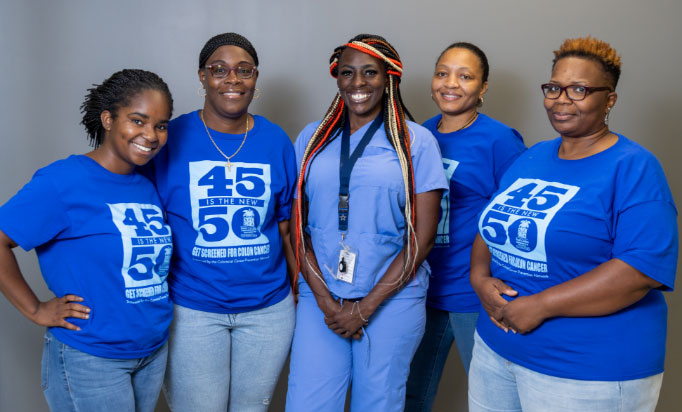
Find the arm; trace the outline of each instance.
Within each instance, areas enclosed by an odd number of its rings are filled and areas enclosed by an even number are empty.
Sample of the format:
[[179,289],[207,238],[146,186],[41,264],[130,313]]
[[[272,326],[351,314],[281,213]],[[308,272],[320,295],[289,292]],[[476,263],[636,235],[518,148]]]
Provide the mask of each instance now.
[[[330,316],[341,309],[341,305],[333,298],[327,287],[315,272],[322,276],[314,251],[311,239],[304,230],[302,242],[305,242],[305,255],[302,247],[299,247],[300,265],[301,274],[304,278],[311,289],[314,295],[319,308],[324,313],[325,317]],[[298,227],[298,209],[297,202],[295,199],[292,206],[292,213],[290,221],[294,228]],[[293,251],[296,246],[296,235],[293,230],[290,234],[290,241]]]
[[[366,297],[361,300],[357,305],[349,304],[343,305],[340,312],[334,313],[334,316],[326,316],[325,321],[330,328],[343,337],[348,337],[355,334],[365,323],[362,318],[369,319],[383,301],[404,287],[410,280],[410,276],[403,276],[403,262],[405,252],[403,248],[390,264],[386,272]],[[419,268],[433,247],[436,235],[440,209],[441,190],[434,190],[415,195],[415,234],[418,247],[418,252],[414,259],[414,267]]]
[[491,258],[490,251],[485,243],[479,234],[477,234],[472,247],[471,258],[470,283],[477,294],[481,302],[483,307],[495,325],[507,332],[509,328],[497,320],[494,315],[509,303],[501,296],[504,295],[514,297],[519,293],[512,289],[501,280],[491,276],[490,266]]
[[87,319],[89,315],[90,309],[80,304],[72,302],[82,302],[83,298],[71,294],[58,298],[56,297],[46,302],[39,301],[35,294],[25,280],[21,273],[12,249],[17,246],[4,232],[0,231],[0,290],[5,296],[23,315],[36,324],[43,326],[56,326],[74,330],[81,329],[65,320],[70,317],[74,318]]
[[283,220],[278,223],[278,227],[280,235],[282,240],[283,251],[285,256],[287,268],[287,272],[291,281],[292,281],[292,289],[295,290],[296,285],[293,285],[294,278],[295,278],[296,271],[295,264],[296,266],[295,257],[291,242],[290,228],[289,224],[289,220]]
[[535,328],[547,319],[560,316],[567,317],[584,317],[609,315],[635,303],[644,297],[652,289],[663,285],[650,278],[628,264],[618,259],[611,259],[582,275],[547,289],[537,294],[518,298],[510,302],[505,306],[497,309],[494,316],[498,321],[522,333],[527,333]]

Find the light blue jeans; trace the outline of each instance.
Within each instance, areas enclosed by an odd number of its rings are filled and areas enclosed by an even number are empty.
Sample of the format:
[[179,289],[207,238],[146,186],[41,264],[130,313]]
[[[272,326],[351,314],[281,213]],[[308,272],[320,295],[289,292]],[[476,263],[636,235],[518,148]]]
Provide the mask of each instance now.
[[405,412],[426,412],[431,411],[437,392],[438,387],[453,340],[456,345],[466,373],[468,373],[474,344],[474,334],[479,312],[465,313],[444,311],[426,306],[426,329],[422,340],[412,361],[407,386]]
[[268,307],[248,312],[233,314],[223,314],[199,311],[175,305],[173,322],[170,329],[168,366],[164,386],[164,393],[172,412],[218,412],[233,411],[244,412],[267,411],[276,384],[289,352],[295,323],[295,309],[291,292],[284,300]]
[[539,373],[508,361],[498,355],[487,346],[480,337],[476,334],[469,380],[469,412],[513,411],[536,412],[643,412],[654,411],[656,406],[662,382],[663,373],[645,378],[622,381],[589,381],[560,378]]
[[56,412],[99,411],[134,412],[152,412],[156,405],[163,380],[167,355],[167,343],[146,357],[137,359],[115,359],[99,357],[83,352],[64,344],[47,331],[45,335],[42,363],[42,387],[50,410]]

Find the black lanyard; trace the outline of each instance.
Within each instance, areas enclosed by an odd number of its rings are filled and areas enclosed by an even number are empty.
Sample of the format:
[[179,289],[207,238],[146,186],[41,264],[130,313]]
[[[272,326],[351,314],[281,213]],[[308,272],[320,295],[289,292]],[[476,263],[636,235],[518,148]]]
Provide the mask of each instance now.
[[349,183],[352,170],[356,162],[361,156],[364,150],[380,126],[383,120],[381,112],[372,123],[353,152],[349,157],[350,147],[350,119],[347,119],[343,130],[341,145],[340,160],[340,183],[338,209],[338,227],[340,232],[346,232],[348,228],[349,204]]

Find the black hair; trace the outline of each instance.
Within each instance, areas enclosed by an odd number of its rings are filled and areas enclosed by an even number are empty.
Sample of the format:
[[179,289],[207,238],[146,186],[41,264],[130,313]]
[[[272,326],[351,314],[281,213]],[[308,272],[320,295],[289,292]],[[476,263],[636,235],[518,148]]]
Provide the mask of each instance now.
[[469,50],[477,56],[481,64],[481,68],[483,72],[482,81],[484,83],[488,81],[489,70],[489,66],[488,62],[487,57],[483,51],[477,46],[471,43],[467,42],[455,42],[442,51],[438,57],[436,61],[437,66],[438,62],[447,51],[454,48],[460,48]]
[[171,115],[173,108],[173,101],[171,93],[166,83],[155,73],[138,69],[124,69],[113,74],[100,85],[93,84],[94,87],[89,89],[80,109],[83,116],[81,123],[85,128],[91,145],[96,148],[102,144],[105,131],[101,121],[101,115],[102,111],[109,111],[114,118],[119,108],[127,106],[133,97],[146,90],[157,90],[166,96]]
[[202,49],[199,56],[199,69],[203,68],[209,58],[219,47],[227,45],[233,45],[241,48],[247,52],[253,59],[256,66],[258,66],[259,62],[256,50],[248,39],[237,33],[230,32],[217,35],[208,40]]

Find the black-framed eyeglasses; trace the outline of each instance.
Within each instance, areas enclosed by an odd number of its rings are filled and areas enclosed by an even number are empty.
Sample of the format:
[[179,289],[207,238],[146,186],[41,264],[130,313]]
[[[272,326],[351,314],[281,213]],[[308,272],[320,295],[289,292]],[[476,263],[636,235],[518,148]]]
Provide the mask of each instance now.
[[591,93],[604,90],[613,91],[611,87],[606,86],[594,87],[579,85],[570,85],[562,87],[556,84],[548,83],[541,85],[541,89],[545,98],[552,99],[558,99],[565,90],[567,98],[573,101],[579,101],[584,99]]
[[210,64],[205,66],[205,69],[208,69],[214,78],[224,78],[229,76],[231,72],[234,72],[238,79],[248,79],[252,78],[256,71],[256,67],[252,65],[243,63],[233,67],[229,67],[225,65],[221,64]]

